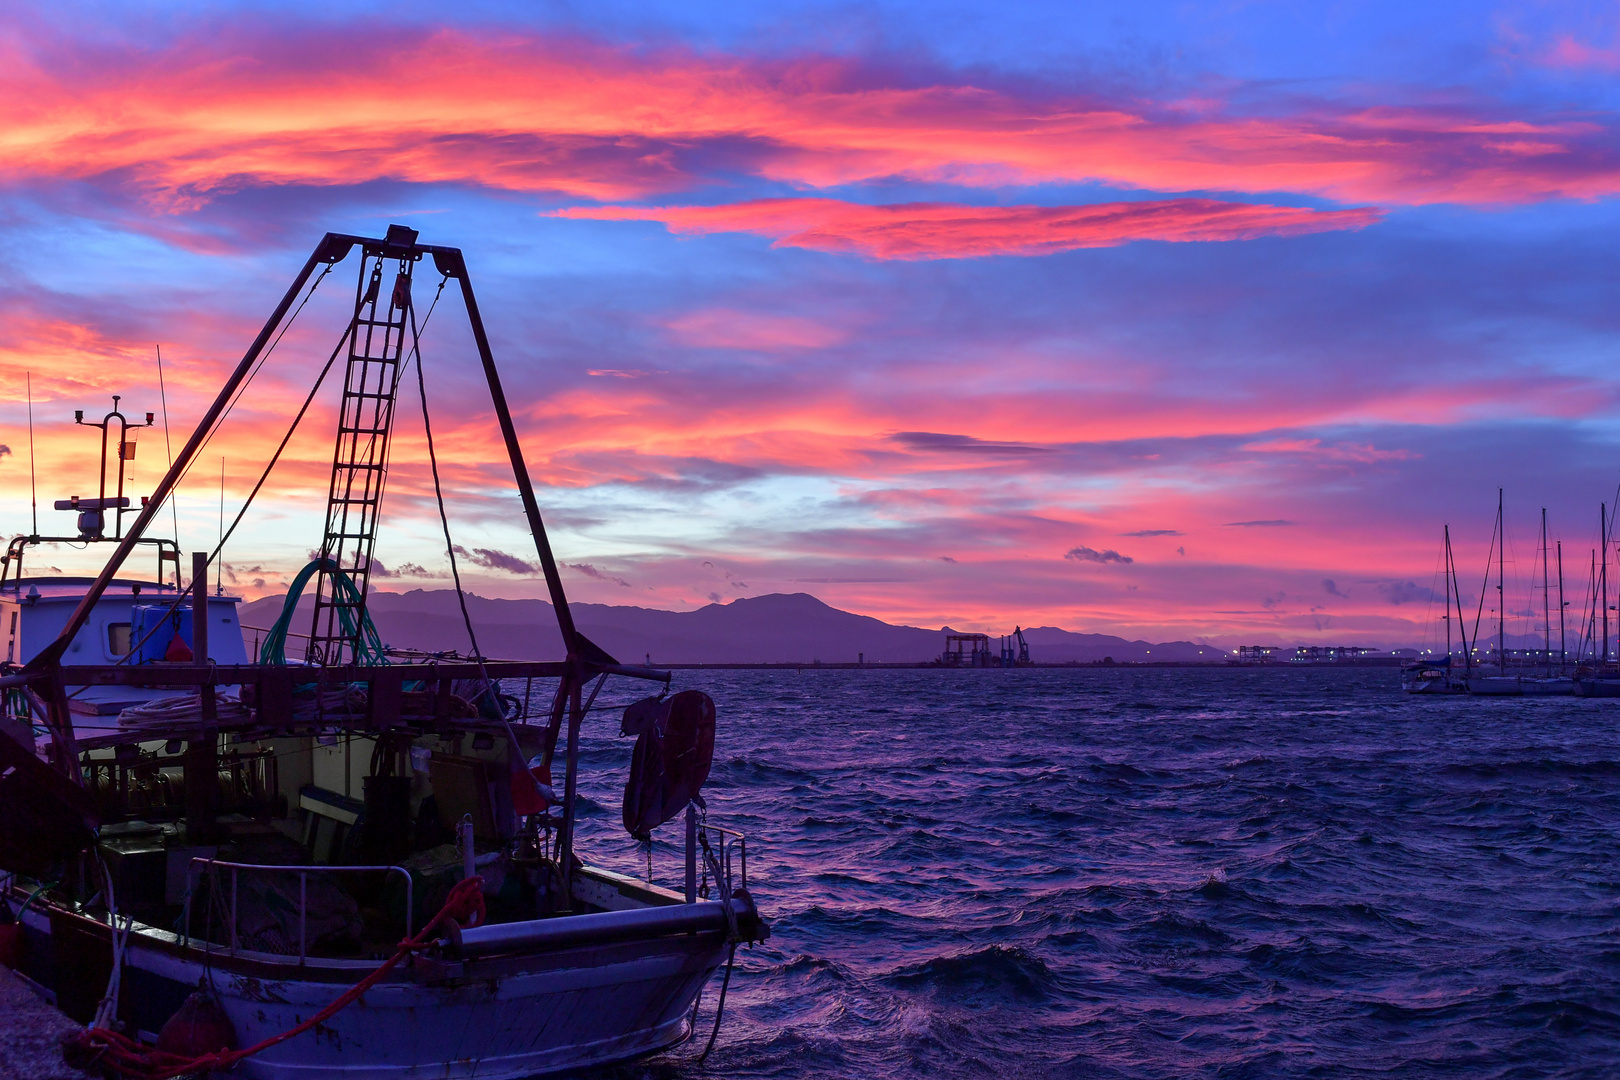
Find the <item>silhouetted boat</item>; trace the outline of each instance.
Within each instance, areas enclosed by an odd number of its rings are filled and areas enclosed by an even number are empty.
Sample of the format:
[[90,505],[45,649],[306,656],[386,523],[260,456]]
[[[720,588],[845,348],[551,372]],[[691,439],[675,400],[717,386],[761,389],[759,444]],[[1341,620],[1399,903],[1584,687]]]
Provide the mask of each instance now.
[[[272,1080],[330,1076],[515,1078],[606,1065],[668,1048],[692,1034],[699,991],[739,944],[769,935],[748,891],[745,840],[704,820],[698,796],[713,752],[714,705],[696,690],[666,697],[670,673],[621,664],[575,629],[459,249],[417,245],[415,231],[394,225],[383,240],[327,234],[154,492],[137,512],[121,494],[73,501],[79,535],[19,537],[0,567],[0,626],[8,635],[0,685],[0,905],[22,925],[23,968],[73,1018],[95,1025],[79,1049],[107,1061],[144,1053],[181,1018],[211,1011],[215,1036],[243,1049],[305,1026],[367,978],[364,999],[236,1063],[235,1074]],[[425,257],[460,288],[567,656],[561,661],[494,661],[479,654],[470,619],[471,655],[423,658],[388,651],[366,615],[366,597],[399,380],[415,360],[436,490],[438,483],[411,291],[412,268]],[[246,380],[314,270],[339,263],[357,246],[362,256],[355,311],[332,356],[349,347],[324,537],[257,655],[247,656],[234,596],[209,595],[209,556],[198,552],[183,591],[176,543],[144,534]],[[660,682],[664,691],[626,709],[623,731],[637,735],[623,821],[639,841],[659,824],[685,815],[684,865],[673,888],[619,874],[586,864],[575,851],[580,728],[608,676]],[[56,540],[115,548],[95,579],[27,579],[21,566],[28,547]],[[115,578],[138,544],[157,548],[156,580]],[[103,474],[114,429],[120,477],[129,425],[114,403],[102,428]],[[316,586],[310,634],[291,632],[299,591]],[[556,680],[549,702],[529,709],[535,680]],[[287,658],[286,640],[304,637],[303,657]],[[422,925],[441,911],[450,918],[423,938]]]

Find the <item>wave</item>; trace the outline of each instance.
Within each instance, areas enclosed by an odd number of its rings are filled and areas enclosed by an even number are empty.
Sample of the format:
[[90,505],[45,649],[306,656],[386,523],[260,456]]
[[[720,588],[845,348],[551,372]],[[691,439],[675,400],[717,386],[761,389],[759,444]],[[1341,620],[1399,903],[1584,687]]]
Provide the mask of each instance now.
[[1484,762],[1456,763],[1443,766],[1438,771],[1441,775],[1497,779],[1529,776],[1541,778],[1551,776],[1600,779],[1620,777],[1620,761],[1602,759],[1587,761],[1578,761],[1553,758],[1537,758]]
[[923,989],[950,997],[976,998],[986,994],[999,998],[1010,996],[1026,1002],[1046,1000],[1059,989],[1059,979],[1044,962],[1020,947],[993,945],[972,951],[932,958],[919,964],[905,966],[890,973],[886,981],[912,990]]

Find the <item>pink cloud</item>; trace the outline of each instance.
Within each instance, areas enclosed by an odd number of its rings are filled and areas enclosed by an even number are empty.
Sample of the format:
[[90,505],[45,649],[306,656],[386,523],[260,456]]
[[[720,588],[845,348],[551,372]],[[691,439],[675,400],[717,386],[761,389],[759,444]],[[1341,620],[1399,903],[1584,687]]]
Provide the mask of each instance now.
[[1261,115],[1244,115],[1222,101],[1187,103],[991,89],[963,79],[908,86],[878,66],[813,57],[785,63],[671,50],[630,50],[575,40],[388,28],[367,30],[371,48],[355,53],[350,27],[288,31],[264,25],[195,36],[154,50],[115,50],[50,39],[11,44],[0,70],[0,90],[9,106],[0,125],[0,179],[114,178],[171,210],[189,209],[222,191],[249,184],[353,184],[378,179],[473,185],[610,200],[690,188],[721,169],[811,188],[893,178],[976,185],[1093,182],[1150,190],[1297,191],[1353,202],[1501,204],[1561,197],[1594,198],[1620,191],[1620,152],[1606,122],[1488,103],[1369,108],[1355,103],[1281,101]]
[[1620,44],[1607,47],[1589,45],[1566,34],[1558,38],[1542,55],[1543,62],[1554,68],[1577,69],[1593,69],[1610,72],[1620,71]]
[[1331,211],[1191,199],[1049,207],[1038,206],[976,207],[938,202],[877,206],[826,199],[761,199],[718,206],[626,207],[578,207],[555,211],[556,216],[600,220],[642,220],[663,222],[672,233],[748,232],[773,238],[775,246],[857,254],[876,259],[912,260],[1010,255],[1033,256],[1078,249],[1117,246],[1137,239],[1179,242],[1236,240],[1360,228],[1377,221],[1382,214],[1370,207]]
[[1245,444],[1241,449],[1252,452],[1287,453],[1328,461],[1364,463],[1407,460],[1415,455],[1405,449],[1383,450],[1370,445],[1349,443],[1326,444],[1320,439],[1272,439]]
[[679,343],[693,346],[772,352],[824,348],[848,339],[849,330],[828,322],[793,316],[771,315],[728,309],[705,309],[674,319],[667,325]]

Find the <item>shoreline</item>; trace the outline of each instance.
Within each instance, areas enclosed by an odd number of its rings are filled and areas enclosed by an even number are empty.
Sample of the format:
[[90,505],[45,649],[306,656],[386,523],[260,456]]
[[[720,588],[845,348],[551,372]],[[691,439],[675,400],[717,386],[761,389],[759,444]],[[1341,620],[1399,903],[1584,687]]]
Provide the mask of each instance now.
[[1109,664],[1099,661],[1080,661],[1045,663],[1037,662],[1020,668],[948,666],[933,662],[834,662],[814,661],[758,663],[661,663],[654,661],[649,666],[662,670],[901,670],[994,671],[1038,669],[1099,670],[1162,668],[1274,670],[1303,670],[1361,668],[1397,668],[1412,662],[1412,658],[1379,657],[1316,663],[1251,663],[1187,661],[1119,661]]

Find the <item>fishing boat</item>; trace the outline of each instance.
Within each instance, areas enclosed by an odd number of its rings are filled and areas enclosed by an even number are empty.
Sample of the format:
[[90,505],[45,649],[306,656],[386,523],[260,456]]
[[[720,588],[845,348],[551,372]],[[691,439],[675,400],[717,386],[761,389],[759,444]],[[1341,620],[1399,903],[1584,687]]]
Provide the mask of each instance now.
[[[91,1026],[77,1050],[113,1073],[184,1064],[268,1080],[318,1078],[520,1077],[574,1071],[668,1050],[693,1034],[701,990],[723,966],[716,1033],[737,944],[764,941],[770,931],[748,890],[746,838],[708,819],[700,791],[709,771],[715,728],[714,702],[696,689],[671,694],[671,673],[619,662],[575,628],[461,250],[418,243],[417,232],[396,224],[381,239],[329,233],[318,245],[151,494],[134,507],[122,488],[132,426],[117,401],[101,423],[102,479],[99,494],[56,504],[77,516],[77,533],[18,537],[0,564],[0,632],[7,633],[0,724],[0,913],[19,969],[69,1015]],[[506,660],[484,656],[469,618],[467,652],[426,657],[388,649],[366,611],[397,402],[413,363],[436,494],[439,484],[412,279],[427,265],[458,287],[560,633],[562,660]],[[282,612],[250,656],[234,597],[208,588],[225,544],[193,555],[187,584],[177,542],[156,536],[161,508],[321,281],[358,252],[353,314],[287,434],[289,440],[335,363],[343,376],[324,533],[314,557],[294,578]],[[608,679],[638,681],[655,690],[625,707],[620,732],[635,736],[622,819],[635,844],[668,822],[684,821],[679,863],[663,884],[646,877],[593,866],[577,843],[580,732]],[[33,548],[60,541],[111,552],[94,577],[32,577],[23,566]],[[153,578],[125,571],[141,548],[157,555]],[[456,551],[440,494],[447,553],[459,595]],[[267,456],[257,495],[288,442]],[[120,478],[108,491],[109,453]]]

